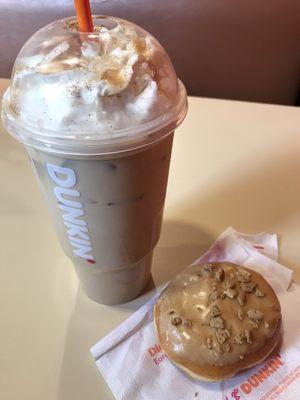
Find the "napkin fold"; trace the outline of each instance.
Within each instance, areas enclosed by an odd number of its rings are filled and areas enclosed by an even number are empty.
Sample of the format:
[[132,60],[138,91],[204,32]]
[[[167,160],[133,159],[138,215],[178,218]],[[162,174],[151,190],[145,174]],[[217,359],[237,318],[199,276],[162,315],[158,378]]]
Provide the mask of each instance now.
[[132,315],[124,322],[90,349],[97,366],[117,400],[151,400],[155,399],[189,400],[197,398],[204,400],[226,400],[233,399],[266,400],[281,399],[287,400],[300,398],[300,313],[296,313],[300,306],[300,286],[291,283],[292,277],[292,271],[278,263],[278,248],[277,235],[265,233],[254,235],[249,235],[238,232],[231,227],[221,234],[206,253],[193,263],[203,262],[224,261],[236,263],[254,270],[263,275],[278,295],[282,308],[284,331],[283,342],[279,353],[270,357],[262,363],[250,369],[243,371],[231,379],[217,383],[207,383],[191,379],[170,362],[158,344],[153,321],[153,307],[162,289],[148,302]]

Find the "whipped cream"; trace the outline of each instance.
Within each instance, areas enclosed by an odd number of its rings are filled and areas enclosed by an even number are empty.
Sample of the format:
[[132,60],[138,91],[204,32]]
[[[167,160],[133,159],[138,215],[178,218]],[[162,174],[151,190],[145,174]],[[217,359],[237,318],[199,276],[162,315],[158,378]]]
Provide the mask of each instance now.
[[153,37],[139,35],[133,26],[119,23],[114,29],[108,30],[102,27],[100,32],[93,38],[79,40],[77,35],[63,35],[56,40],[45,40],[39,47],[41,54],[21,56],[16,66],[13,81],[14,90],[11,99],[12,107],[22,120],[39,128],[56,131],[68,131],[77,135],[81,133],[92,135],[99,135],[141,124],[164,114],[174,103],[174,80],[168,78],[168,73]]

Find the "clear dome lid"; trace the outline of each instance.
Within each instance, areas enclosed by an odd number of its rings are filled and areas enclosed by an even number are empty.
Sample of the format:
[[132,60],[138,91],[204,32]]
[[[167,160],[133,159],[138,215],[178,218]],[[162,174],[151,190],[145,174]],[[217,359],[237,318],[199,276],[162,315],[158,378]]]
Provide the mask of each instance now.
[[102,16],[94,16],[94,33],[79,33],[75,17],[56,21],[36,32],[24,45],[15,62],[11,83],[3,99],[3,121],[8,131],[23,143],[46,151],[70,154],[99,154],[123,151],[142,146],[157,140],[174,130],[184,118],[187,108],[186,90],[178,79],[173,66],[166,52],[156,39],[143,29],[127,21],[112,17]]

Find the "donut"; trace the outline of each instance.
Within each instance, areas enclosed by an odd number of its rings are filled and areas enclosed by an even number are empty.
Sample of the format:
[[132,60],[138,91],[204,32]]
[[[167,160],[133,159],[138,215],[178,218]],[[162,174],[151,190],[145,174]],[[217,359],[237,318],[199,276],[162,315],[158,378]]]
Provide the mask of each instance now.
[[251,367],[261,362],[274,350],[280,339],[282,321],[280,304],[274,291],[260,273],[241,266],[226,262],[213,262],[190,267],[175,277],[162,292],[154,307],[154,322],[160,346],[171,361],[190,376],[196,379],[213,382],[226,380],[241,370]]

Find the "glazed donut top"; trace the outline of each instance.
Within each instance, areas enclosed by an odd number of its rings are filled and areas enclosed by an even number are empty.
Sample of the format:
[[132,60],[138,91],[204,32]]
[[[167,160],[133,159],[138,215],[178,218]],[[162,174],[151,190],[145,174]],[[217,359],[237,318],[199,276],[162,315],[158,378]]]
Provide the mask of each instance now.
[[173,279],[157,301],[156,307],[157,311],[156,324],[162,346],[166,353],[200,366],[217,366],[230,365],[240,361],[246,356],[259,350],[274,334],[281,320],[280,304],[273,290],[262,276],[256,272],[230,263],[208,263],[208,264],[192,266],[184,271]]

